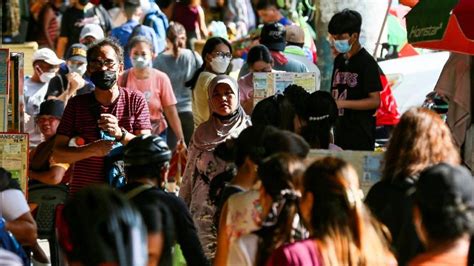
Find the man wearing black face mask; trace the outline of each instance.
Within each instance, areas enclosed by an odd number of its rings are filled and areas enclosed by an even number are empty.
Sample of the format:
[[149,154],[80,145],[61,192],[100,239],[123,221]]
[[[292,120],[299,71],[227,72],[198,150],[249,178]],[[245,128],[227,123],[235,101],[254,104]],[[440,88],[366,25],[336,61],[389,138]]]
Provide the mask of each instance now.
[[[123,50],[114,40],[104,39],[88,49],[87,54],[87,71],[90,75],[91,80],[95,85],[95,90],[90,93],[76,96],[69,100],[58,128],[53,156],[58,163],[75,163],[70,190],[73,194],[83,187],[96,183],[104,183],[106,179],[104,167],[104,156],[108,155],[114,144],[120,143],[124,145],[138,134],[150,134],[151,126],[147,104],[142,94],[118,87],[117,80],[119,73],[123,71]],[[69,147],[68,143],[74,137],[81,137],[86,142],[83,146]],[[107,140],[102,137],[103,133],[113,140]]]
[[62,58],[71,45],[79,42],[80,33],[83,27],[84,23],[85,12],[84,11],[85,7],[89,2],[89,0],[74,0],[70,2],[73,4],[65,11],[62,17],[60,30],[61,28],[59,39],[58,37],[56,52],[58,57]]

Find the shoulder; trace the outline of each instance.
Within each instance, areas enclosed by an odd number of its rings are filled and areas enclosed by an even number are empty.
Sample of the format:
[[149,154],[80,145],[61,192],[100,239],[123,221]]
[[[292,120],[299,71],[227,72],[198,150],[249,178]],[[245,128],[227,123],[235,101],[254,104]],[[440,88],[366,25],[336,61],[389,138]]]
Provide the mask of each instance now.
[[319,254],[315,241],[311,239],[300,241],[293,243],[284,245],[275,250],[271,257],[269,261],[269,265],[311,265],[315,266],[318,265],[322,265],[322,259]]
[[154,77],[160,80],[169,80],[169,78],[167,74],[160,70],[153,68],[152,67],[152,72]]

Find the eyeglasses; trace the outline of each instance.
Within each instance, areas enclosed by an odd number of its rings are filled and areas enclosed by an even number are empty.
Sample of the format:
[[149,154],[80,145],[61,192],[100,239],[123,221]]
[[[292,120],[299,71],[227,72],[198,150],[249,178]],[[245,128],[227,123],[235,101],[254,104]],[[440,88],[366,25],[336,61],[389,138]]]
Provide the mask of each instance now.
[[219,52],[215,52],[215,55],[218,57],[220,57],[224,59],[226,58],[230,59],[232,58],[232,54],[230,52],[226,52],[228,53],[217,51]]
[[117,63],[113,60],[109,59],[104,60],[94,59],[96,60],[91,60],[90,65],[91,68],[98,69],[104,67],[102,66],[106,66],[108,69],[112,69],[116,64]]

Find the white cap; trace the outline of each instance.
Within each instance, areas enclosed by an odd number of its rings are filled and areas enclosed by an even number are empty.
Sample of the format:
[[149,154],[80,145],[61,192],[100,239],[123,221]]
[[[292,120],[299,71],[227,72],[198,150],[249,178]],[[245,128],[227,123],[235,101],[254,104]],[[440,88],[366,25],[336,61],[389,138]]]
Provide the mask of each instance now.
[[52,65],[59,65],[65,62],[64,60],[58,58],[55,52],[48,48],[42,48],[38,50],[33,54],[33,63],[40,60],[44,61],[49,64]]
[[80,33],[80,40],[81,40],[86,37],[90,36],[98,40],[104,39],[104,33],[102,28],[97,24],[96,24],[90,23],[92,24],[88,24],[84,25]]

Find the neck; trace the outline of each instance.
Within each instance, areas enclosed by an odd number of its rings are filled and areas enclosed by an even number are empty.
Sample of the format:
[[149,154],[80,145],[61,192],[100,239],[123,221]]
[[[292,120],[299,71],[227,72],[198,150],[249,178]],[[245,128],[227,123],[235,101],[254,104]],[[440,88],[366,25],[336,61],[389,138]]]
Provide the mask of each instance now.
[[117,85],[114,85],[111,89],[107,90],[103,90],[98,88],[97,87],[94,91],[95,96],[97,101],[101,104],[105,106],[107,106],[113,103],[118,97],[120,92],[119,93],[119,89]]
[[437,242],[439,241],[428,240],[426,244],[426,248],[428,252],[433,253],[441,252],[445,253],[452,252],[462,252],[466,251],[466,254],[469,248],[469,237],[466,233],[464,235],[455,240],[451,241]]
[[235,177],[232,179],[231,184],[240,186],[241,187],[247,190],[251,189],[255,183],[256,175],[254,171],[251,171],[245,167],[241,167],[238,171]]
[[34,74],[30,79],[35,82],[38,83],[42,83],[40,79],[38,74],[36,74],[36,71]]
[[348,59],[352,57],[352,56],[356,54],[360,51],[362,47],[360,43],[358,41],[356,42],[355,42],[352,46],[351,50],[345,54],[346,59]]
[[137,79],[145,79],[149,77],[150,75],[150,69],[149,67],[143,68],[139,68],[135,67],[133,68],[132,69],[133,73]]

